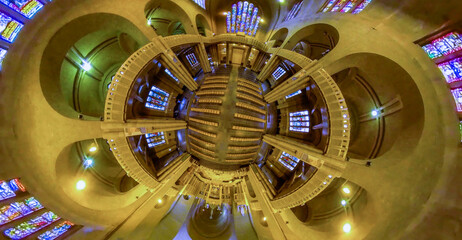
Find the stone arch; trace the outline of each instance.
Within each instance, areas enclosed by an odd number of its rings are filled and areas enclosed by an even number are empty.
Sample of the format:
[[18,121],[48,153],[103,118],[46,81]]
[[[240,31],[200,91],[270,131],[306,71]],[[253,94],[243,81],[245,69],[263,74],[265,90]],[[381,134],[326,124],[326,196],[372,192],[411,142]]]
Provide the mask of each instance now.
[[[192,17],[181,7],[173,1],[166,0],[161,2],[154,0],[152,0],[146,4],[144,11],[149,25],[153,27],[158,35],[163,36],[175,35],[174,29],[177,29],[181,27],[186,34],[195,34],[198,32],[194,27]],[[171,27],[176,25],[176,28]],[[177,30],[176,34],[179,34]]]
[[289,37],[287,41],[283,46],[286,49],[295,51],[308,57],[314,60],[314,59],[318,60],[334,49],[337,44],[339,40],[339,34],[337,30],[332,26],[327,24],[314,24],[305,27],[299,30]]
[[[80,114],[74,107],[69,104],[68,98],[67,94],[71,94],[73,90],[73,86],[64,86],[61,80],[62,74],[62,64],[69,52],[79,40],[94,33],[94,36],[113,35],[120,46],[121,44],[119,36],[126,36],[121,33],[129,35],[132,40],[128,41],[122,40],[125,50],[129,49],[130,46],[133,47],[133,41],[139,46],[144,45],[148,41],[139,29],[129,21],[124,18],[114,14],[98,13],[83,16],[75,19],[60,28],[49,41],[43,53],[42,60],[40,66],[40,82],[43,93],[48,103],[52,106],[54,110],[67,117],[74,118],[78,118]],[[75,76],[76,73],[70,73],[70,76]],[[81,71],[78,66],[75,71]],[[101,86],[96,86],[99,92]],[[63,88],[69,89],[63,92]],[[76,61],[82,61],[80,58]]]
[[273,42],[273,47],[280,47],[286,39],[288,35],[288,29],[286,28],[281,28],[274,34],[273,35],[270,40],[270,43]]
[[195,18],[196,28],[200,35],[205,36],[210,36],[212,35],[212,31],[209,23],[207,19],[204,15],[200,14],[197,14]]

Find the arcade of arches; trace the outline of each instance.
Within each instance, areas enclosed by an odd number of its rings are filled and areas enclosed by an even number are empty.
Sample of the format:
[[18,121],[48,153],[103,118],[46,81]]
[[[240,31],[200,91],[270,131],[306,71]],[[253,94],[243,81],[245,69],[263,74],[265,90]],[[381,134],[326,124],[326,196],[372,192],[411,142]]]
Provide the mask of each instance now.
[[285,239],[289,240],[360,239],[462,239],[461,177],[462,163],[462,2],[455,0],[440,1],[420,0],[255,0],[251,1],[171,0],[42,0],[0,1],[0,91],[0,134],[0,239],[63,239],[166,240]]

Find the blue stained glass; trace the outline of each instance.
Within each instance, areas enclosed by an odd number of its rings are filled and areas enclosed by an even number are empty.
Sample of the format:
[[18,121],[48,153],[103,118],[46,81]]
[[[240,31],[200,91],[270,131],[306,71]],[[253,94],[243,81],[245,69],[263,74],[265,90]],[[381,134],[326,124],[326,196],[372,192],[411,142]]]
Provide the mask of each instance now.
[[0,225],[6,224],[7,223],[11,221],[10,219],[2,214],[0,214]]
[[163,111],[167,105],[168,101],[169,94],[166,92],[154,86],[151,89],[147,98],[147,101],[145,105],[148,108],[159,110]]
[[232,21],[231,32],[234,33],[235,31],[236,22],[237,14],[237,6],[238,5],[234,4],[232,6]]
[[39,2],[36,0],[0,0],[1,3],[7,6],[11,9],[30,19],[36,13],[41,9],[43,8],[43,4]]
[[23,24],[4,13],[0,12],[0,31],[1,33],[0,37],[5,40],[11,43],[13,42],[19,32],[23,27],[24,26]]
[[7,53],[7,50],[3,48],[0,47],[0,71],[2,68],[3,61]]
[[301,90],[299,90],[295,92],[286,96],[285,98],[287,99],[300,94],[302,93]]
[[238,2],[238,6],[237,10],[238,9],[236,21],[236,31],[235,31],[236,33],[239,32],[240,28],[241,20],[242,16],[242,12],[243,4],[242,2]]
[[457,81],[461,81],[462,79],[462,58],[458,58],[450,61],[439,64],[438,65],[438,66],[442,72],[445,77],[447,82],[450,83]]
[[39,201],[38,201],[33,197],[26,199],[25,202],[28,207],[34,211],[36,211],[42,209],[43,207]]
[[4,231],[4,234],[8,237],[12,239],[21,239],[26,237],[34,233],[47,226],[53,222],[59,220],[60,218],[55,214],[51,212],[47,212],[39,216],[34,218],[26,222],[24,222],[13,228],[10,228]]
[[443,39],[445,38],[439,38],[432,42],[433,46],[435,46],[436,49],[444,55],[448,55],[446,54],[451,53],[452,49],[450,45]]
[[290,118],[289,119],[290,126],[289,130],[293,131],[302,132],[309,132],[310,122],[309,113],[306,109],[305,111],[294,112],[289,114]]
[[231,12],[227,12],[227,33],[231,32],[231,20],[232,16]]
[[285,21],[291,20],[292,19],[297,16],[298,13],[300,9],[303,4],[303,1],[299,1],[301,2],[296,3],[292,8],[289,13],[284,20]]
[[451,92],[454,98],[456,103],[456,107],[458,112],[462,112],[462,88],[457,88],[452,90],[451,91]]
[[165,73],[171,77],[177,82],[179,82],[179,79],[174,76],[170,71],[170,70],[166,68],[165,71]]
[[248,6],[248,2],[246,0],[243,5],[242,17],[240,27],[240,32],[244,32],[245,30],[245,25],[247,17]]
[[283,152],[278,160],[279,162],[287,168],[292,171],[297,165],[298,164],[300,160],[299,159],[284,152]]
[[2,200],[14,197],[17,195],[11,189],[8,183],[4,181],[0,181],[0,200]]
[[257,7],[255,7],[253,11],[253,12],[250,25],[247,35],[252,35],[253,31],[255,28],[256,23],[258,15],[258,11],[259,11]]
[[261,20],[261,18],[259,15],[256,20],[255,27],[254,25],[252,36],[255,36],[258,29],[259,24]]
[[56,226],[51,230],[44,233],[39,236],[38,237],[39,240],[53,240],[57,238],[62,235],[70,229],[74,224],[68,221],[66,221]]
[[341,12],[344,13],[349,12],[354,6],[356,2],[356,0],[351,0],[342,8]]
[[247,33],[250,27],[251,20],[252,16],[252,11],[254,6],[253,3],[250,3],[248,9],[248,11],[246,19],[245,27],[244,32]]
[[424,46],[422,46],[422,47],[426,53],[427,53],[429,57],[433,59],[436,58],[441,57],[442,55],[436,48],[433,44],[428,44]]
[[287,72],[283,69],[284,68],[278,67],[272,74],[273,78],[276,80],[277,80]]
[[357,6],[355,10],[351,13],[356,14],[357,14],[364,10],[367,5],[371,3],[370,2],[373,0],[364,0],[361,4]]
[[452,32],[443,37],[446,42],[447,42],[451,49],[450,53],[456,52],[462,50],[462,40],[461,36],[457,33],[456,32]]
[[337,0],[330,0],[329,2],[323,10],[322,12],[327,12]]
[[145,134],[146,139],[149,148],[152,148],[156,146],[160,145],[167,142],[165,140],[164,132],[156,132],[158,133],[153,133]]
[[347,0],[342,0],[338,1],[336,5],[332,8],[331,12],[335,12],[339,11],[342,6],[344,5]]

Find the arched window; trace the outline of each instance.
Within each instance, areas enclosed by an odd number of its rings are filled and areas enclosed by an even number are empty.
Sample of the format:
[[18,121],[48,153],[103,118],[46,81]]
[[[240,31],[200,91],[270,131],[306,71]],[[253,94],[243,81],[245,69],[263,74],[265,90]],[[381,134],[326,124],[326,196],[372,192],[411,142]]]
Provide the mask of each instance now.
[[291,171],[294,169],[300,160],[299,159],[284,152],[283,151],[280,157],[279,156],[278,162],[279,162],[284,166]]
[[177,82],[179,82],[179,79],[172,74],[169,69],[165,68],[165,73],[168,75]]
[[160,89],[154,86],[151,89],[147,98],[147,101],[145,105],[148,108],[164,111],[168,103],[169,94],[163,90]]
[[347,13],[351,12],[353,14],[357,14],[359,13],[367,7],[372,1],[373,0],[328,0],[323,6],[320,11],[323,12],[338,12]]
[[280,77],[284,75],[286,72],[282,67],[278,67],[272,74],[273,78],[277,81]]
[[310,122],[309,113],[306,109],[305,111],[302,111],[290,113],[290,131],[305,132],[309,132]]
[[262,17],[258,16],[259,8],[255,7],[253,3],[239,1],[237,4],[233,4],[231,11],[227,12],[227,33],[237,33],[241,32],[247,35],[251,36],[255,36],[258,28],[259,23]]
[[296,17],[301,8],[303,4],[303,0],[301,1],[300,1],[293,5],[293,6],[289,12],[286,16],[283,21],[287,21],[292,19]]
[[43,8],[44,5],[38,1],[37,0],[19,1],[4,0],[0,0],[1,3],[13,10],[28,18],[29,19],[35,15],[39,10]]
[[164,132],[158,132],[156,133],[151,133],[145,134],[145,135],[147,142],[149,148],[152,148],[159,145],[166,143],[165,139]]

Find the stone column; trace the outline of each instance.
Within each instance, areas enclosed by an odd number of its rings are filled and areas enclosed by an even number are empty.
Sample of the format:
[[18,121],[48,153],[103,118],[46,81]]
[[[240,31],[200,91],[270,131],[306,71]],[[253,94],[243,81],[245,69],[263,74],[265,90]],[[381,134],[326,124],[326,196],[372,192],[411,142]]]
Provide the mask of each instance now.
[[319,69],[319,64],[318,66],[317,61],[313,61],[313,62],[306,66],[301,70],[286,80],[281,84],[272,90],[264,96],[265,100],[269,103],[273,102],[286,96],[296,91],[308,86],[310,78],[310,74]]
[[208,58],[204,43],[202,42],[195,46],[195,51],[197,54],[199,58],[199,61],[204,72],[204,73],[208,73],[212,71],[211,69],[210,62],[208,59]]
[[258,179],[256,173],[256,166],[252,165],[248,173],[249,179],[252,186],[261,209],[268,225],[268,229],[270,230],[273,239],[284,240],[288,239],[283,232],[282,228],[279,224],[277,219],[276,212],[271,205],[270,200],[264,191],[264,187],[262,183]]
[[278,65],[280,64],[281,60],[277,55],[277,50],[276,53],[272,55],[267,64],[265,65],[264,66],[260,73],[257,77],[257,79],[263,82],[264,81],[268,78]]
[[325,155],[322,151],[312,146],[299,142],[292,138],[284,136],[278,135],[270,135],[266,134],[263,138],[263,141],[299,159],[320,170],[324,171],[328,171],[328,174],[337,177],[341,175],[342,171],[346,165],[346,160],[338,157],[330,156]]
[[103,131],[103,137],[107,139],[111,137],[118,136],[128,137],[129,136],[135,136],[150,133],[170,131],[184,129],[187,127],[187,123],[182,120],[176,120],[172,118],[159,118],[157,119],[145,119],[129,120],[123,123],[111,122],[102,122],[101,127]]

